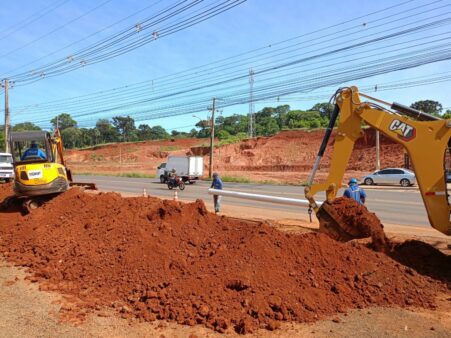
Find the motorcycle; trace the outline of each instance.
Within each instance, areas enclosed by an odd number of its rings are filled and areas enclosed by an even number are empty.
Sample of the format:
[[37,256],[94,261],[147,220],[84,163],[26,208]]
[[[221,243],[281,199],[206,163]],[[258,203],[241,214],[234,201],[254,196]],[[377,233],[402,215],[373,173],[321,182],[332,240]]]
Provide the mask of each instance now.
[[169,178],[167,185],[169,190],[171,190],[178,187],[180,190],[184,190],[185,188],[185,184],[181,178],[177,176],[178,177],[173,178]]

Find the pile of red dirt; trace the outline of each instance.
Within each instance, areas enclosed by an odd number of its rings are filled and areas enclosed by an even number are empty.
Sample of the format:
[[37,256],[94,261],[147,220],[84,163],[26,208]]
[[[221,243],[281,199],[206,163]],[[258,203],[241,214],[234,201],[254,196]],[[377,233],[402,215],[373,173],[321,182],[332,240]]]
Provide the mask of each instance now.
[[282,321],[309,322],[351,309],[378,305],[385,306],[415,306],[433,308],[435,294],[446,290],[442,283],[420,275],[383,254],[375,252],[358,243],[339,243],[323,234],[313,233],[295,235],[280,232],[264,223],[253,223],[217,216],[207,211],[202,201],[186,204],[149,197],[123,198],[116,193],[87,194],[72,188],[20,220],[0,226],[0,250],[8,261],[27,267],[43,289],[58,291],[73,299],[82,311],[95,311],[106,307],[116,309],[122,316],[150,321],[164,319],[188,325],[202,324],[221,333],[231,330],[241,333],[251,332],[258,328],[276,329]]

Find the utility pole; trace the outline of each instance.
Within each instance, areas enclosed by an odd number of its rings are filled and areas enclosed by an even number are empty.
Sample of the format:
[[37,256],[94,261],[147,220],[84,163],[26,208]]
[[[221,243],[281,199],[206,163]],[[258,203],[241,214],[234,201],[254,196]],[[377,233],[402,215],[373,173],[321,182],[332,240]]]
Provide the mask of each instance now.
[[253,92],[254,76],[254,72],[252,68],[249,71],[249,83],[250,87],[249,96],[249,114],[248,112],[249,117],[248,136],[249,138],[253,138],[255,135],[255,118],[254,111]]
[[9,144],[9,143],[10,120],[9,104],[8,95],[9,83],[8,79],[4,79],[5,97],[5,117],[4,130],[5,152],[10,153]]
[[379,130],[376,130],[376,170],[380,170],[380,134]]
[[214,143],[215,131],[214,126],[215,128],[215,122],[214,118],[216,109],[216,98],[213,98],[212,106],[211,111],[212,113],[211,117],[210,142],[210,149],[209,168],[209,177],[211,180],[212,176],[213,163]]

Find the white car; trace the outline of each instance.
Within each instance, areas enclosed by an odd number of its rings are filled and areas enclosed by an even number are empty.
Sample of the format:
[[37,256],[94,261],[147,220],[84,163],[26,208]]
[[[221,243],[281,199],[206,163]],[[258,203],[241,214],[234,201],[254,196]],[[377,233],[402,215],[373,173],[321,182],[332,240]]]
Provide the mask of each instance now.
[[376,171],[371,174],[364,176],[362,180],[365,185],[381,184],[396,185],[400,185],[406,187],[416,184],[415,173],[409,170],[401,168],[389,168],[377,171]]
[[8,153],[0,153],[0,180],[9,182],[13,180],[14,178],[14,171],[12,155]]

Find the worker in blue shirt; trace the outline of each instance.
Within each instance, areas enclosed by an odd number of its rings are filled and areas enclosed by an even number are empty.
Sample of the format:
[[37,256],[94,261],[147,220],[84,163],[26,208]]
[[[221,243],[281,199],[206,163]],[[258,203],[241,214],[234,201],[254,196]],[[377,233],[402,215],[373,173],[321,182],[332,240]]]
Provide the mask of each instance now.
[[365,191],[361,188],[358,186],[358,182],[356,178],[351,178],[348,184],[349,186],[345,191],[343,196],[349,198],[351,198],[358,202],[358,203],[363,205],[365,203],[366,195]]
[[36,159],[46,159],[46,154],[40,149],[39,149],[37,144],[36,141],[32,141],[31,144],[30,148],[26,150],[24,154],[22,155],[21,160]]
[[[222,190],[223,188],[223,183],[218,174],[219,173],[213,173],[213,180],[211,185],[211,189],[212,188],[219,190]],[[221,196],[217,195],[213,195],[213,197],[215,213],[219,213],[220,212],[221,202]]]

